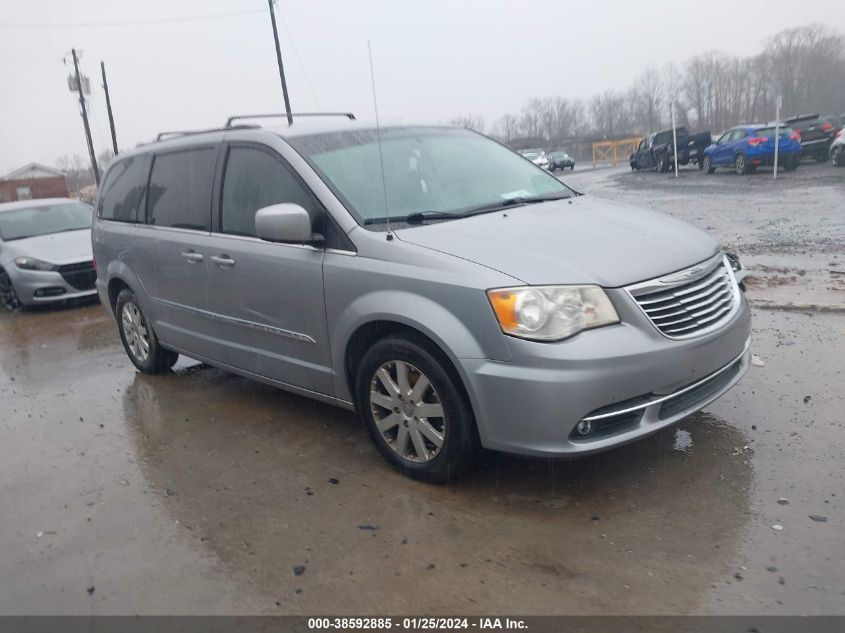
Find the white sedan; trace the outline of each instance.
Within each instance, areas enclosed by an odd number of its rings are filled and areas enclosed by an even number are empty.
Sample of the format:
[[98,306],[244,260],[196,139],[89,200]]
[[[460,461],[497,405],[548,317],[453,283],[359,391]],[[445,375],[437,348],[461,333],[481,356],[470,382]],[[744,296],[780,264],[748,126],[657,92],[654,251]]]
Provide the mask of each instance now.
[[519,151],[523,156],[537,165],[545,169],[549,169],[549,160],[544,150],[540,149],[528,149]]

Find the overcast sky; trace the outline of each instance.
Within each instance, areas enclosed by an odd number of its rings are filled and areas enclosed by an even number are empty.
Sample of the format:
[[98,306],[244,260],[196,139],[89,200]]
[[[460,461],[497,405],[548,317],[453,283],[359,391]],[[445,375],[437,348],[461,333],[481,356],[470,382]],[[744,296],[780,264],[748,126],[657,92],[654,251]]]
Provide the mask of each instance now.
[[[586,98],[605,89],[626,89],[648,64],[659,66],[712,48],[740,56],[759,51],[763,39],[781,29],[817,20],[833,26],[845,24],[845,2],[835,0],[795,3],[778,0],[709,0],[705,2],[661,2],[620,0],[423,0],[279,0],[280,34],[293,110],[352,110],[362,119],[373,119],[366,39],[372,40],[380,113],[384,121],[443,122],[459,114],[478,113],[491,123],[505,113],[517,111],[529,97],[559,95],[569,98]],[[65,79],[73,65],[62,61],[73,46],[83,51],[82,69],[92,80],[92,129],[97,153],[111,145],[98,62],[106,62],[119,143],[124,148],[152,138],[158,131],[221,125],[230,114],[283,110],[266,0],[73,0],[2,0],[0,10],[0,174],[31,161],[53,165],[60,154],[87,154],[77,105]],[[241,15],[189,21],[180,19],[234,13]],[[47,27],[83,23],[90,26]]]

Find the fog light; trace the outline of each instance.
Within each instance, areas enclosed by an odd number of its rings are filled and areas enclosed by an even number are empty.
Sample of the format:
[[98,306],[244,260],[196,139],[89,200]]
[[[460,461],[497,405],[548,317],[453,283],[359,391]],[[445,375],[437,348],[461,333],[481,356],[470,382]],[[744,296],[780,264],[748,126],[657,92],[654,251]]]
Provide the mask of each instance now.
[[586,420],[582,420],[577,424],[576,429],[577,433],[581,435],[585,435],[589,434],[592,429],[592,425],[591,421]]
[[35,289],[34,296],[40,298],[57,296],[65,294],[66,290],[61,287],[48,287],[44,288]]

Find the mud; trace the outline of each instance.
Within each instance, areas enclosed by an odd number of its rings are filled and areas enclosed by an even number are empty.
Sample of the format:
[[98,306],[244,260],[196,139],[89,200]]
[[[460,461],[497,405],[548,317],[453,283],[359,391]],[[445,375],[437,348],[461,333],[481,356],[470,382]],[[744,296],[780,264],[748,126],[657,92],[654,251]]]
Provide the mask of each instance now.
[[[845,432],[845,316],[836,312],[754,310],[754,351],[764,362],[722,399],[673,428],[610,453],[569,462],[546,462],[489,454],[469,476],[448,486],[420,485],[393,472],[376,453],[355,416],[182,358],[171,375],[138,375],[125,357],[112,320],[98,304],[0,315],[0,593],[0,614],[206,613],[642,613],[841,614],[845,603],[845,467],[842,460]],[[831,262],[845,269],[843,254],[825,250],[842,229],[843,208],[824,198],[825,209],[808,212],[799,253],[784,227],[782,251],[757,250],[767,222],[789,216],[769,186],[757,189],[762,210],[733,221],[726,209],[714,219],[698,208],[702,196],[668,184],[642,186],[649,174],[577,171],[563,178],[596,193],[664,209],[705,225],[728,242],[753,246],[757,278],[788,280],[753,284],[761,299],[787,286],[833,306],[835,290],[805,286]],[[747,194],[718,194],[704,206],[738,207]]]

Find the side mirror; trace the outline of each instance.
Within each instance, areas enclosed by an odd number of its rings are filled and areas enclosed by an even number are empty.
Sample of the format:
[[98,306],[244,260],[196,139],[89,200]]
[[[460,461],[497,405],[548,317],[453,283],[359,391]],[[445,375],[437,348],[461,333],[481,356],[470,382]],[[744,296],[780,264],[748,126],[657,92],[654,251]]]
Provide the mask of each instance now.
[[255,225],[257,237],[264,240],[276,242],[305,243],[314,241],[311,218],[307,211],[299,205],[291,203],[281,203],[259,209],[255,215]]

